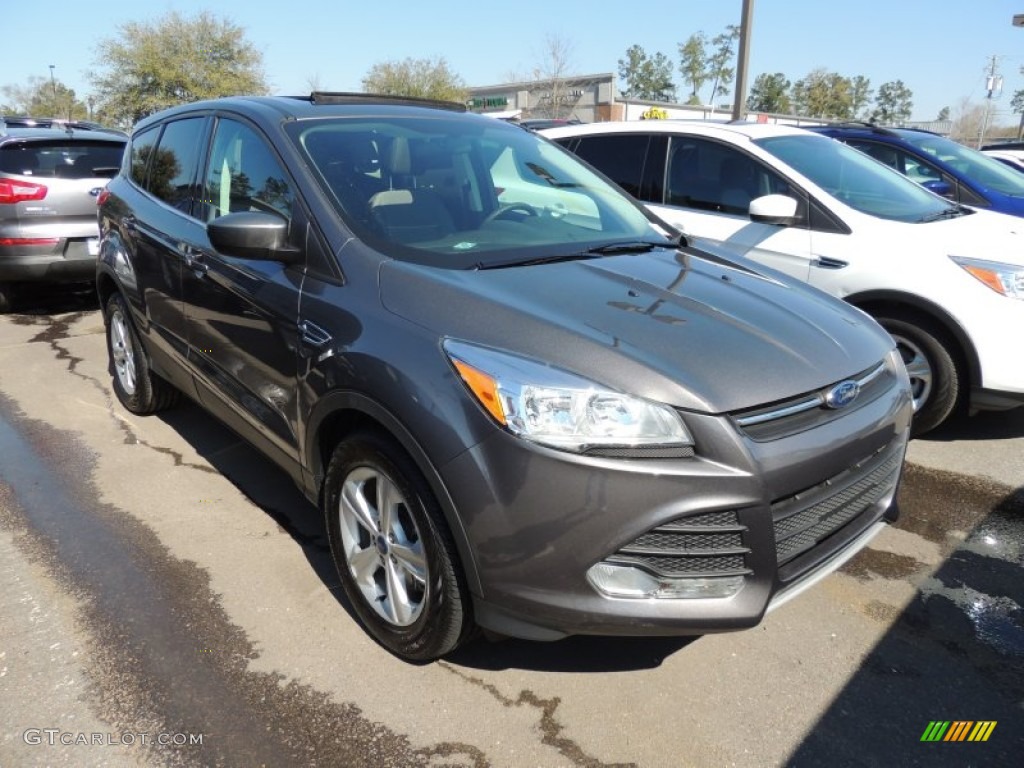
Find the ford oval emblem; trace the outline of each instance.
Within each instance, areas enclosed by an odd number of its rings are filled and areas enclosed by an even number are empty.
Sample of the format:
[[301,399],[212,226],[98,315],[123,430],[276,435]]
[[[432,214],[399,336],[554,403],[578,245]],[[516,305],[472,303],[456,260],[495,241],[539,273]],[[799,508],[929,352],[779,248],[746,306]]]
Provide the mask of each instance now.
[[858,397],[860,390],[860,386],[856,381],[850,380],[846,380],[832,387],[825,395],[825,405],[829,408],[834,409],[838,409],[846,407]]

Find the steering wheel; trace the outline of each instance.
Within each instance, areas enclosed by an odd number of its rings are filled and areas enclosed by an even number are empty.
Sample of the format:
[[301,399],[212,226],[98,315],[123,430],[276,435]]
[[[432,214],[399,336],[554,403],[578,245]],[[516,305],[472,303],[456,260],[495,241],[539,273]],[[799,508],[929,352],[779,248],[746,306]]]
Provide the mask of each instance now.
[[524,213],[527,216],[539,216],[538,211],[531,205],[521,202],[514,202],[507,205],[500,206],[483,220],[482,225],[486,225],[493,221],[503,218],[508,214],[514,212]]

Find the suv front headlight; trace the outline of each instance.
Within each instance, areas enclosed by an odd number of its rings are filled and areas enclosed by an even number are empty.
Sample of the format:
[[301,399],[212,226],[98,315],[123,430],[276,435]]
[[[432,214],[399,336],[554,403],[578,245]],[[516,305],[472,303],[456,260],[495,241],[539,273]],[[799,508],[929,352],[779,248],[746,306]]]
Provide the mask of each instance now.
[[581,453],[596,449],[621,449],[624,456],[631,449],[672,448],[692,448],[693,440],[678,414],[670,407],[608,389],[577,375],[505,352],[449,339],[442,345],[454,367],[473,396],[496,421],[517,436],[557,449]]
[[1024,299],[1024,267],[1003,263],[956,256],[949,256],[953,261],[991,289],[1004,296],[1020,299]]

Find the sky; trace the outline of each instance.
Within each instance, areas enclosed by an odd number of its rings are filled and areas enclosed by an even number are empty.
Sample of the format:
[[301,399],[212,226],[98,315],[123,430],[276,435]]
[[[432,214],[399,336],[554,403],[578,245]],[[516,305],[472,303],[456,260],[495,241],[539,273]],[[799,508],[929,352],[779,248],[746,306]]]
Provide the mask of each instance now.
[[[518,0],[511,2],[440,0],[431,3],[402,1],[303,0],[294,4],[249,0],[101,0],[95,3],[78,0],[0,0],[3,40],[0,85],[26,86],[31,76],[55,77],[83,99],[91,92],[90,71],[101,67],[96,42],[117,37],[119,25],[128,22],[152,23],[173,10],[189,17],[204,9],[243,28],[248,41],[262,52],[264,69],[273,94],[302,94],[315,82],[321,90],[362,90],[361,80],[374,64],[394,59],[443,57],[469,87],[505,83],[511,74],[528,73],[544,59],[545,41],[555,37],[567,43],[572,74],[614,73],[629,46],[640,45],[650,56],[660,51],[678,64],[678,45],[702,30],[710,39],[741,19],[742,0],[634,0],[623,5],[587,0]],[[818,67],[849,77],[868,76],[873,87],[899,79],[912,91],[914,120],[933,120],[944,106],[955,116],[966,105],[984,105],[987,94],[986,79],[993,62],[1004,79],[1002,93],[990,103],[997,124],[1017,124],[1009,104],[1015,90],[1024,89],[1024,27],[1013,27],[1012,16],[1024,12],[1024,0],[861,0],[852,4],[823,0],[753,0],[749,82],[761,73],[781,72],[794,82]],[[679,93],[686,91],[677,71]]]

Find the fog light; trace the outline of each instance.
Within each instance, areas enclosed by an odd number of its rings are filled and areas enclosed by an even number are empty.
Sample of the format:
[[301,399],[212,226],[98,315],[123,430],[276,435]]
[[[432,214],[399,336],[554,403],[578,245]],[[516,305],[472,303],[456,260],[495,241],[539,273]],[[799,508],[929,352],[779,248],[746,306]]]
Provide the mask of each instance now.
[[619,598],[660,598],[675,599],[718,598],[729,597],[738,592],[743,583],[743,576],[713,577],[659,577],[634,567],[604,563],[599,563],[588,570],[587,577],[591,584],[599,591],[607,596]]

